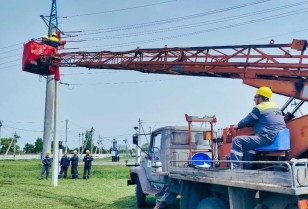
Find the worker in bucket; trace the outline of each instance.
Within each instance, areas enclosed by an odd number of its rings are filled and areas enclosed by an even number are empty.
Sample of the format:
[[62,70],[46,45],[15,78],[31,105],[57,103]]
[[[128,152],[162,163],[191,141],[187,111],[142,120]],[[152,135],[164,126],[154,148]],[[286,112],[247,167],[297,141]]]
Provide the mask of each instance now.
[[63,177],[66,178],[67,176],[67,171],[70,163],[70,159],[67,155],[67,154],[66,150],[61,158],[60,163],[60,165],[61,169],[59,175],[58,174],[58,179],[62,178],[62,177],[63,173],[64,175]]
[[59,46],[60,46],[59,38],[58,37],[57,33],[53,32],[51,35],[50,39],[49,37],[50,45],[56,48]]
[[43,35],[41,38],[41,42],[44,44],[49,44],[50,43],[49,38],[47,35]]
[[51,166],[52,160],[50,157],[50,153],[51,152],[47,151],[45,156],[42,160],[42,164],[41,179],[44,179],[44,173],[45,175],[45,179],[47,180],[49,175],[49,171]]
[[72,179],[78,179],[78,165],[79,159],[77,154],[78,154],[77,150],[74,150],[73,153],[73,155],[70,160],[71,162],[71,169]]
[[88,150],[86,150],[86,154],[83,159],[84,164],[84,168],[83,179],[89,179],[90,175],[91,169],[93,158],[90,154],[90,151]]
[[[249,152],[252,160],[256,153],[255,148],[272,144],[277,133],[282,129],[286,128],[284,117],[280,109],[276,103],[269,101],[272,97],[272,91],[269,87],[263,86],[258,89],[254,98],[255,106],[249,114],[237,124],[234,128],[239,129],[246,127],[254,127],[254,135],[250,136],[241,135],[243,136],[237,136],[233,139],[232,143],[230,156],[231,160],[242,161],[245,152]],[[236,169],[238,168],[242,168],[242,164],[240,162],[232,163],[232,167]]]

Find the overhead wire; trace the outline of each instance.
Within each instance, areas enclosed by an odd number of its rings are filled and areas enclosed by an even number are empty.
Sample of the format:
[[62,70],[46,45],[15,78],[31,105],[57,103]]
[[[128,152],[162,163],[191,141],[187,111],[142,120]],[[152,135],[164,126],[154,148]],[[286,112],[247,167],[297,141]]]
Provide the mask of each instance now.
[[[144,35],[152,33],[164,32],[168,31],[177,30],[189,27],[197,27],[203,24],[209,24],[208,20],[207,22],[195,23],[194,26],[192,24],[181,26],[174,27],[166,29],[166,28],[156,30],[156,31],[150,30],[152,31],[146,31],[137,33],[127,34],[121,34],[119,35],[95,38],[91,38],[87,41],[102,40],[100,39],[111,38],[120,38],[138,35]],[[262,3],[267,2],[272,0],[260,0],[262,1],[258,1],[249,3],[226,8],[218,10],[214,10],[207,13],[209,14],[214,13],[231,10],[236,8],[240,8],[248,6]],[[167,37],[163,38],[162,38],[133,42],[128,43],[122,44],[124,43],[113,45],[115,44],[109,45],[103,45],[106,46],[111,46],[114,48],[122,46],[126,46],[134,44],[147,42],[149,41],[153,42],[156,41],[170,39]],[[261,11],[253,13],[249,15],[255,15],[261,13],[272,11],[285,8],[304,4],[308,2],[308,1],[303,1],[303,2],[291,4],[286,5],[271,9],[268,9],[263,12]],[[172,19],[166,20],[164,21],[177,20],[183,18],[195,17],[199,15],[197,14],[193,14],[193,15],[174,18]],[[246,16],[250,14],[245,14],[231,17],[231,19],[234,18],[241,18]],[[223,18],[212,22],[216,22],[214,23],[221,22],[227,19]],[[11,63],[17,60],[12,60],[14,61],[10,61],[2,63],[1,64]],[[13,51],[21,49],[22,48],[18,48],[18,49],[11,50],[9,51]],[[94,48],[90,46],[88,47],[83,47],[86,48]],[[178,36],[176,37],[171,37],[174,38],[180,37],[182,36]],[[0,53],[1,54],[6,52],[4,52]],[[154,22],[150,22],[150,24],[152,23]]]
[[1,126],[3,127],[12,129],[19,130],[29,132],[43,132],[43,130],[41,131],[26,129],[24,129],[15,127],[4,125]]
[[160,82],[171,81],[187,79],[188,78],[178,78],[176,79],[162,79],[154,80],[150,80],[144,81],[146,80],[136,81],[131,81],[115,82],[102,82],[88,84],[76,83],[67,84],[69,85],[76,86],[83,86],[88,85],[86,86],[103,85],[115,85],[132,84],[138,84]]
[[167,1],[161,2],[148,4],[144,5],[131,7],[119,9],[110,10],[106,11],[98,12],[88,13],[82,14],[70,15],[62,16],[58,16],[58,18],[68,18],[77,17],[86,16],[102,14],[111,13],[122,11],[125,11],[135,9],[143,8],[157,5],[164,4],[176,1],[178,0],[169,0]]
[[147,43],[165,40],[179,38],[184,37],[206,33],[221,30],[237,27],[238,27],[254,23],[266,21],[280,18],[285,17],[296,15],[308,12],[307,8],[303,9],[300,9],[304,11],[298,12],[298,10],[295,12],[293,11],[277,15],[273,15],[265,18],[261,18],[257,19],[229,25],[222,26],[214,28],[207,29],[195,31],[187,33],[180,34],[162,37],[155,38],[130,42],[121,43],[117,44],[108,44],[99,46],[95,46],[83,47],[84,48],[95,48],[99,47],[104,48],[114,48],[138,44]]
[[[199,26],[210,25],[215,24],[223,22],[230,21],[257,15],[280,10],[283,9],[289,8],[295,6],[302,6],[302,1],[301,4],[292,4],[274,8],[253,12],[238,15],[220,18],[219,19],[211,20],[183,25],[172,27],[162,28],[154,30],[151,30],[139,32],[112,35],[108,36],[99,37],[95,37],[85,40],[88,41],[96,40],[109,39],[114,39],[133,36],[144,35],[163,32],[163,33],[176,30],[181,30],[186,28],[201,27]],[[307,5],[308,1],[306,1]],[[285,13],[280,13],[283,14]]]
[[117,31],[122,30],[141,28],[147,27],[155,25],[159,25],[168,23],[181,21],[185,20],[185,21],[190,19],[197,18],[204,16],[221,13],[250,6],[272,1],[273,0],[259,0],[252,2],[238,5],[234,6],[205,12],[194,14],[183,16],[172,18],[147,22],[143,23],[140,23],[129,25],[114,27],[109,28],[101,29],[83,30],[86,31],[97,31],[101,30],[109,32],[113,32]]

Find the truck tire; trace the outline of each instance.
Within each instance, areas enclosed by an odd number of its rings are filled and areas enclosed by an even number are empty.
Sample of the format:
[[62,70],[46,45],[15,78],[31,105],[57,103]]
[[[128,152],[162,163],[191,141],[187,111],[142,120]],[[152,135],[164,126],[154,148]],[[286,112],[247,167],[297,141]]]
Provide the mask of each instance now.
[[136,192],[137,206],[138,208],[142,208],[146,206],[146,195],[147,194],[143,193],[139,178],[139,176],[136,180]]
[[214,197],[210,197],[205,199],[204,199],[201,201],[199,203],[196,209],[227,209],[229,208],[227,203],[224,201],[218,198]]

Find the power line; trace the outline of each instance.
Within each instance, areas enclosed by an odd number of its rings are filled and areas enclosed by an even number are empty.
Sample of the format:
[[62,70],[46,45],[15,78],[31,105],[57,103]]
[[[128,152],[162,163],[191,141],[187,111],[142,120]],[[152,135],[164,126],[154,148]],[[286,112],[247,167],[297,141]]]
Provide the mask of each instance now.
[[131,84],[135,84],[152,83],[160,82],[173,81],[187,79],[189,78],[178,78],[176,79],[167,79],[151,80],[147,80],[135,81],[131,81],[115,82],[102,82],[86,84],[80,84],[82,83],[78,84],[77,83],[73,84],[75,83],[67,84],[68,85],[77,86],[81,86],[90,85],[88,86],[97,85],[116,85]]
[[43,131],[32,130],[28,129],[23,129],[15,127],[3,125],[2,126],[6,128],[19,130],[23,131],[32,132],[38,132],[42,133]]
[[[140,32],[129,33],[112,35],[108,36],[99,37],[95,37],[87,39],[87,41],[99,40],[106,39],[116,39],[120,38],[127,37],[151,34],[156,33],[163,33],[176,30],[182,30],[182,29],[198,27],[206,25],[210,25],[228,21],[230,21],[257,15],[267,13],[284,9],[296,6],[302,6],[303,2],[300,3],[302,4],[292,4],[274,8],[267,9],[259,11],[242,14],[233,16],[225,17],[213,20],[209,20],[207,21],[194,23],[183,25],[172,27],[160,28],[160,29],[144,31]],[[286,13],[284,13],[279,14],[282,15]],[[308,1],[305,2],[307,5]],[[104,33],[102,32],[96,32],[99,33]]]
[[11,50],[5,51],[0,53],[0,55],[3,54],[7,54],[9,52],[17,51],[18,50],[22,50],[22,47],[18,47],[20,48],[16,48]]
[[308,10],[302,9],[305,11],[300,12],[296,11],[292,11],[287,13],[276,15],[271,16],[264,18],[257,19],[243,22],[230,25],[221,26],[219,27],[202,30],[181,34],[168,36],[138,41],[115,44],[109,44],[100,46],[84,47],[85,48],[92,48],[96,47],[107,48],[105,47],[111,48],[115,48],[125,46],[140,44],[145,43],[160,41],[190,36],[195,35],[222,30],[242,26],[259,22],[262,22],[279,18],[291,16],[300,14],[308,12]]
[[138,6],[131,7],[119,9],[109,10],[107,11],[97,12],[82,14],[73,15],[65,16],[58,16],[58,18],[68,18],[77,17],[86,16],[102,14],[111,13],[122,11],[125,11],[135,9],[144,8],[146,7],[158,5],[172,2],[176,1],[178,0],[170,0],[168,1],[167,1],[156,3],[149,4]]
[[[179,34],[174,36],[170,36],[151,39],[147,40],[132,42],[116,44],[101,46],[104,47],[113,46],[110,48],[113,48],[130,45],[141,43],[159,41],[169,39],[178,38],[186,36],[195,35],[201,33],[211,32],[214,31],[221,30],[229,28],[236,27],[248,24],[250,24],[262,21],[270,20],[303,13],[307,12],[306,8],[298,10],[287,12],[259,19],[244,22],[233,25],[221,26],[222,27],[213,28],[201,31],[197,31],[189,33],[183,34]],[[164,28],[152,31],[145,31],[140,33],[124,34],[116,35],[112,37],[117,39],[120,35],[122,37],[126,35],[127,36],[132,36],[141,35],[158,32],[164,32],[174,30],[178,30],[187,27],[197,27],[189,23],[189,25],[179,26],[171,28]],[[241,18],[262,13],[286,8],[287,7],[291,7],[299,5],[299,3],[295,3],[297,4],[291,4],[261,11],[255,12],[250,14],[248,13],[240,15],[229,17],[228,20],[233,20],[231,19],[233,18]],[[215,21],[213,22],[215,23],[225,21],[227,20],[226,18],[222,18]],[[206,22],[196,23],[194,24],[198,26],[202,24],[212,24],[207,21]],[[15,60],[9,61],[1,63],[1,64],[5,64],[14,62],[18,60],[19,62],[19,58]],[[300,4],[308,3],[305,0],[304,2],[300,2]],[[111,36],[109,37],[101,37],[102,39],[105,38],[112,38]],[[91,38],[94,40],[98,40],[98,38]],[[87,48],[92,48],[91,46],[89,47],[84,47]],[[3,57],[5,58],[0,58],[2,59],[7,58],[9,57]],[[0,68],[0,69],[4,69],[5,68]],[[15,50],[10,50],[13,51]],[[13,56],[8,56],[11,57]]]
[[161,20],[154,21],[129,25],[123,26],[114,27],[110,28],[101,29],[83,30],[86,31],[97,31],[101,30],[109,32],[113,32],[121,30],[134,29],[142,27],[147,27],[155,25],[159,25],[168,23],[181,21],[186,20],[184,21],[191,19],[209,15],[216,14],[229,11],[238,9],[250,6],[272,1],[273,0],[261,0],[253,2],[238,5],[234,6],[205,12],[189,15],[172,18]]
[[[203,16],[208,15],[219,13],[241,8],[249,6],[263,3],[268,2],[273,0],[260,0],[254,2],[242,4],[234,6],[216,10],[200,13],[184,16],[173,18],[162,20],[136,24],[123,26],[116,27],[103,29],[85,30],[86,31],[93,31],[102,30],[110,32],[121,30],[124,30],[141,27],[146,27],[155,25],[159,24],[159,25],[176,21],[186,20]],[[122,9],[114,10],[103,12],[86,14],[82,15],[77,15],[67,16],[65,17],[82,16],[94,14],[107,13],[116,11],[120,11],[132,9],[139,8],[139,7],[129,7],[131,8],[126,8]],[[150,6],[166,3],[168,3],[174,1],[178,1],[176,0],[171,0],[169,1],[168,1],[157,3],[150,4],[142,6],[140,6],[141,9],[141,7]],[[23,44],[24,43],[17,43],[19,44],[14,44],[3,47],[0,48],[1,49],[9,48],[15,46]],[[23,48],[19,48],[17,49],[2,52],[0,54],[6,53],[17,50],[21,49]]]

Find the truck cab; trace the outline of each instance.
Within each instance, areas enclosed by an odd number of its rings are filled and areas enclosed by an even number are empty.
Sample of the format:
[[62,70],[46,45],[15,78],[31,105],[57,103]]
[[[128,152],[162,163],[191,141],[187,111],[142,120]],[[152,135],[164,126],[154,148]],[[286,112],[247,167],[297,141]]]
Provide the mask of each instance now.
[[[170,167],[179,166],[185,166],[189,160],[189,151],[188,128],[183,126],[166,126],[158,129],[152,132],[149,144],[148,150],[145,151],[145,155],[141,159],[139,165],[130,170],[130,178],[128,181],[128,185],[132,185],[136,184],[136,188],[137,206],[140,208],[146,205],[145,199],[146,195],[153,194],[151,195],[161,196],[165,195],[166,189],[169,180],[169,171]],[[211,142],[204,139],[204,133],[209,129],[198,127],[192,127],[192,145],[194,150],[211,150]],[[138,143],[135,137],[134,144]]]

